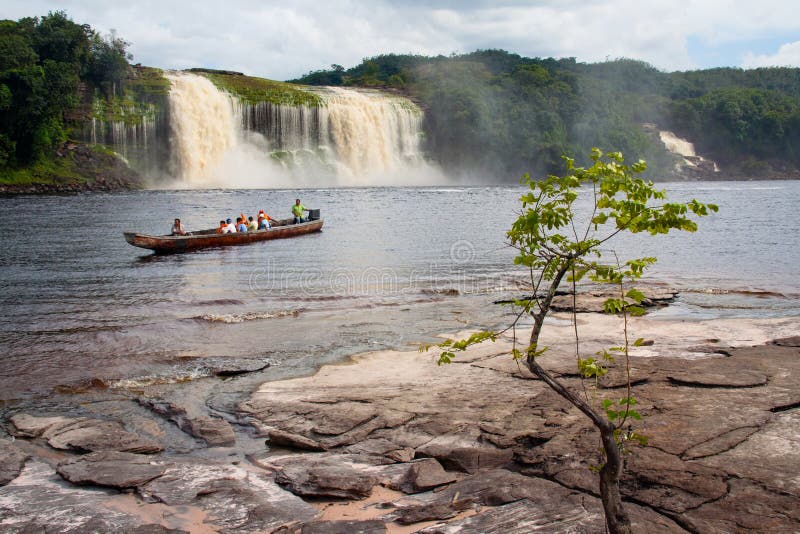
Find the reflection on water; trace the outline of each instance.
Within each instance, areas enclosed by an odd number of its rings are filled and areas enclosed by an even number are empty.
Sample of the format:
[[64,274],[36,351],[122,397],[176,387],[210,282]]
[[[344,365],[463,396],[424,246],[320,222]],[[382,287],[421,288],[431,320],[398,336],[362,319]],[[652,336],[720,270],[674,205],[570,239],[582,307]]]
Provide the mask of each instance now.
[[[60,384],[80,383],[90,378],[115,381],[152,377],[157,380],[192,374],[197,358],[268,358],[275,362],[275,373],[296,374],[354,352],[417,342],[440,332],[502,322],[503,312],[490,302],[523,291],[524,274],[512,269],[513,251],[504,245],[505,233],[515,217],[520,187],[308,189],[300,193],[305,205],[321,209],[326,222],[323,232],[294,239],[160,257],[124,243],[123,229],[163,235],[178,216],[190,230],[215,226],[220,219],[264,209],[274,217],[285,217],[298,191],[150,191],[116,194],[1,198],[0,213],[4,251],[1,256],[0,389],[2,398],[45,393]],[[674,199],[698,198],[720,204],[721,212],[703,221],[695,235],[625,236],[616,247],[622,255],[656,255],[660,260],[647,277],[682,289],[679,304],[658,312],[655,316],[696,318],[738,316],[798,315],[800,286],[795,273],[800,255],[795,208],[800,196],[799,182],[669,184]]]

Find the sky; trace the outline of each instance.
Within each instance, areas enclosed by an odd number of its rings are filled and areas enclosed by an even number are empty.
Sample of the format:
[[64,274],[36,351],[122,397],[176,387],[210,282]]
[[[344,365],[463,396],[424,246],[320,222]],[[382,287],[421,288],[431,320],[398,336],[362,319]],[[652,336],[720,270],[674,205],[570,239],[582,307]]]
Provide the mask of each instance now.
[[410,53],[428,55],[462,53],[497,47],[529,57],[574,57],[581,62],[595,62],[623,57],[643,60],[664,71],[721,67],[800,66],[800,18],[796,14],[796,0],[682,0],[535,0],[531,1],[445,0],[279,0],[132,0],[125,2],[110,0],[2,0],[0,18],[17,19],[63,9],[76,23],[87,23],[104,34],[113,30],[128,42],[136,63],[168,69],[202,67],[232,70],[284,81],[337,63],[349,68],[367,57],[385,53]]

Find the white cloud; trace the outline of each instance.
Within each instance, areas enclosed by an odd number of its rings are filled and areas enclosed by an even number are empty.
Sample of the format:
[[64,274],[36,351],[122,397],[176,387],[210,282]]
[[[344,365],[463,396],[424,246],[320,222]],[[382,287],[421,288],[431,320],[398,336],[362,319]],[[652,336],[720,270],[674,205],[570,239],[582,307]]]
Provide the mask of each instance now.
[[[664,70],[696,68],[687,45],[690,38],[706,46],[723,48],[732,43],[800,31],[800,19],[793,16],[794,2],[787,0],[761,0],[756,10],[749,0],[688,0],[678,3],[673,0],[620,0],[454,1],[330,0],[324,3],[313,0],[229,0],[225,3],[197,0],[142,0],[123,4],[101,0],[5,0],[0,16],[14,18],[47,14],[49,10],[65,10],[76,22],[85,22],[104,32],[113,28],[130,43],[136,62],[167,68],[203,66],[240,70],[250,74],[285,80],[334,63],[352,67],[366,57],[382,53],[446,54],[485,48],[501,48],[527,56],[575,57],[580,61],[600,61],[608,58],[627,57],[645,60]],[[722,56],[732,67],[740,58]],[[794,52],[790,49],[775,56],[775,61]],[[762,56],[752,56],[752,61],[761,61]]]
[[743,61],[743,67],[748,68],[781,66],[800,67],[800,41],[782,44],[774,55],[757,55],[750,53],[745,54]]

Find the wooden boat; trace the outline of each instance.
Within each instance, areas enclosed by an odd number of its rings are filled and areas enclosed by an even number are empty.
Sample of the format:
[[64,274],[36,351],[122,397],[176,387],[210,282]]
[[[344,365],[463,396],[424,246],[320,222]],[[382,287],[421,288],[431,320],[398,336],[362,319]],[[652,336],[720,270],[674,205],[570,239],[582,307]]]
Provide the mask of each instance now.
[[125,240],[133,246],[152,250],[158,253],[175,253],[211,247],[243,245],[259,241],[295,237],[301,235],[322,231],[323,219],[313,220],[293,225],[293,219],[272,220],[273,226],[269,229],[247,232],[224,234],[218,234],[216,228],[192,232],[179,236],[168,235],[154,236],[130,232],[124,232]]

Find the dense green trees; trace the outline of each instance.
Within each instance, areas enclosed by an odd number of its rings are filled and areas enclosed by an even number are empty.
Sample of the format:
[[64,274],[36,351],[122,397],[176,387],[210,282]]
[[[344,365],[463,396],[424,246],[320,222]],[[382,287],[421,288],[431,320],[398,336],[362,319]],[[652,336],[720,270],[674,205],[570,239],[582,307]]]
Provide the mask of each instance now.
[[27,165],[49,156],[56,145],[65,139],[69,125],[68,116],[79,104],[80,96],[79,87],[84,83],[107,92],[126,75],[128,69],[126,43],[115,36],[103,38],[88,26],[75,23],[62,12],[52,12],[45,17],[25,18],[18,21],[0,20],[0,168]]
[[580,158],[593,146],[613,146],[637,158],[647,159],[656,174],[668,175],[677,160],[643,124],[651,123],[694,141],[699,151],[720,163],[727,171],[758,174],[773,168],[800,168],[800,151],[796,147],[800,137],[800,69],[778,68],[748,70],[725,68],[686,72],[663,73],[643,61],[621,59],[595,64],[580,64],[573,59],[527,58],[500,50],[484,50],[462,55],[427,57],[412,55],[382,55],[369,58],[349,70],[337,65],[332,70],[312,72],[295,82],[320,85],[382,86],[403,90],[426,110],[426,140],[430,154],[447,168],[515,180],[525,170],[551,174],[561,167],[561,153]]

